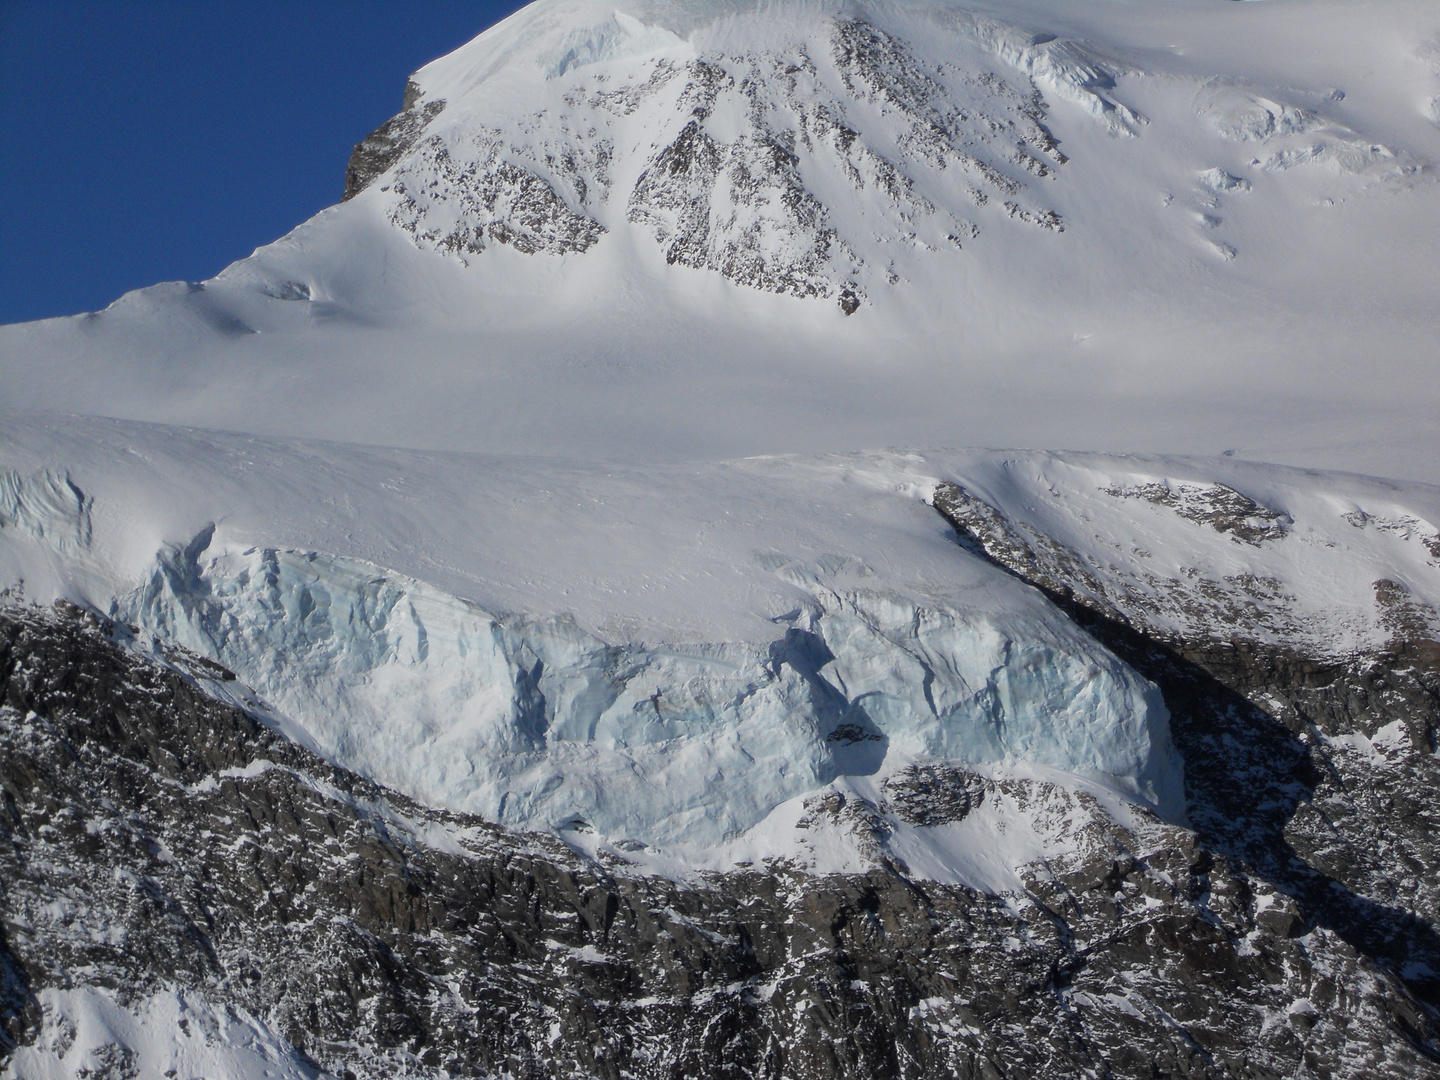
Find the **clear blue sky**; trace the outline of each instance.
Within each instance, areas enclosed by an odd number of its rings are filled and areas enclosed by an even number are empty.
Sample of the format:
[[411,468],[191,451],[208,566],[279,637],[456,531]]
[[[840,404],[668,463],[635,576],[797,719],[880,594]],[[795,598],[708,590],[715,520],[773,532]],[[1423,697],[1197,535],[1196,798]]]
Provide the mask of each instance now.
[[513,0],[411,0],[0,0],[0,324],[102,308],[126,291],[160,281],[205,279],[339,199],[352,144],[399,110],[406,75],[523,5]]

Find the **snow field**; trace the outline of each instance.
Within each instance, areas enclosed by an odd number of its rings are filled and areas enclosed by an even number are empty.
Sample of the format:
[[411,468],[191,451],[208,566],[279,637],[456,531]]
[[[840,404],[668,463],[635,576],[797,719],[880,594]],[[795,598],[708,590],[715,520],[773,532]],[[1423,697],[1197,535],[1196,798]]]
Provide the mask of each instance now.
[[109,991],[87,986],[73,989],[44,988],[36,994],[43,1014],[43,1028],[34,1044],[17,1048],[3,1075],[8,1080],[80,1080],[96,1076],[175,1077],[191,1080],[215,1076],[231,1080],[311,1080],[317,1073],[282,1036],[259,1019],[226,1007],[218,1008],[193,991],[165,988],[148,998],[121,1005]]

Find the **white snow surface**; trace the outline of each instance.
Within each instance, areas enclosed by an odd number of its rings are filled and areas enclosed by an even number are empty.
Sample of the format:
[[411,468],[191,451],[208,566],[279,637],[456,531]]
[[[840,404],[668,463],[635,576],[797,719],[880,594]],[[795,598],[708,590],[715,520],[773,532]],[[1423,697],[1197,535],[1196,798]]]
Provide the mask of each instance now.
[[[1269,0],[1259,3],[1009,0],[1003,3],[606,3],[542,0],[416,74],[426,102],[447,102],[418,146],[369,188],[203,283],[168,283],[129,294],[101,313],[0,329],[0,379],[8,405],[259,433],[427,448],[655,462],[894,445],[999,445],[1212,455],[1231,448],[1247,458],[1440,482],[1440,379],[1435,379],[1440,251],[1439,9],[1429,0]],[[528,254],[493,238],[480,253],[440,250],[442,237],[501,217],[522,172],[555,196],[552,209],[604,230],[586,250]],[[667,263],[680,209],[639,182],[692,119],[725,164],[691,254]],[[837,56],[837,27],[861,22],[898,48],[858,75]],[[706,266],[728,256],[794,269],[798,294],[755,289]],[[848,282],[865,296],[848,318],[835,299]],[[703,61],[720,74],[712,96],[690,66]],[[1041,148],[1034,123],[1053,133],[1062,162]],[[1034,224],[1052,212],[1064,231]]]
[[[239,680],[208,684],[338,762],[412,795],[672,873],[782,857],[820,872],[863,866],[865,845],[840,827],[797,826],[820,791],[883,804],[885,779],[914,762],[954,761],[993,777],[1031,777],[1180,820],[1184,785],[1159,693],[1027,586],[966,551],[928,501],[941,481],[958,482],[1028,534],[1061,545],[1161,633],[1212,633],[1214,612],[1175,601],[1173,582],[1264,611],[1246,632],[1331,657],[1377,647],[1394,631],[1377,580],[1423,622],[1440,602],[1440,379],[1435,378],[1440,263],[1439,8],[1423,0],[952,2],[601,3],[541,0],[415,75],[424,132],[371,186],[204,282],[156,284],[93,314],[0,328],[0,586],[12,600],[75,599],[136,626],[135,648],[183,646],[232,668]],[[888,849],[921,874],[998,890],[1056,840],[1019,826],[999,799],[951,827],[889,826]],[[1183,512],[1219,486],[1253,500],[1277,523],[1274,536],[1251,544]],[[1085,448],[1071,452],[859,449],[958,444]]]
[[289,1042],[262,1019],[208,1001],[192,990],[166,987],[146,998],[122,1003],[110,992],[98,987],[84,986],[71,989],[44,988],[35,995],[43,1014],[42,1028],[34,1044],[18,1047],[1,1076],[8,1080],[82,1080],[98,1076],[206,1078],[223,1077],[232,1080],[313,1080],[318,1072]]

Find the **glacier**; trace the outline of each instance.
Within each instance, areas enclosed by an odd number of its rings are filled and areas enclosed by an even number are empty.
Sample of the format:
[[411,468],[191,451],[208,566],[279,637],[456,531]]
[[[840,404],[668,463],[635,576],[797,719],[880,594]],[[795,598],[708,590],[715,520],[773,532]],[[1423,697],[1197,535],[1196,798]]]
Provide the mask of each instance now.
[[321,754],[432,805],[467,811],[521,829],[558,828],[578,820],[610,836],[650,844],[715,845],[753,828],[780,804],[844,777],[889,772],[910,761],[957,760],[976,765],[1021,761],[1094,777],[1172,817],[1183,814],[1183,783],[1159,692],[1098,646],[1058,624],[1007,625],[961,610],[928,608],[901,594],[879,590],[836,591],[811,574],[795,575],[814,592],[811,602],[769,643],[612,644],[583,631],[569,618],[502,617],[366,563],[307,552],[261,549],[207,556],[203,537],[162,562],[152,579],[114,609],[144,632],[234,668],[266,701],[296,722]]
[[[983,451],[889,452],[662,466],[432,453],[232,435],[131,423],[6,415],[0,450],[8,463],[0,557],[14,599],[75,601],[117,619],[134,647],[161,657],[336,762],[429,804],[473,812],[520,830],[557,831],[579,845],[603,844],[650,868],[680,874],[769,854],[821,868],[855,866],[856,841],[798,825],[816,794],[834,790],[885,807],[887,783],[913,766],[952,761],[983,775],[1038,775],[1165,818],[1184,820],[1186,784],[1158,691],[1034,590],[968,550],[933,506],[947,484],[999,515],[1063,575],[1081,565],[1093,604],[1144,612],[1142,629],[1173,640],[1242,618],[1252,636],[1335,659],[1384,648],[1397,617],[1439,620],[1440,499],[1433,488],[1239,462]],[[998,888],[1008,879],[974,869],[980,850],[999,865],[1030,852],[1015,837],[979,837],[983,814],[953,834],[894,822],[888,846],[927,871]]]
[[[1265,641],[1335,658],[1374,649],[1433,610],[1433,489],[1266,468],[1242,457],[1433,480],[1438,417],[1426,365],[1437,322],[1422,286],[1435,266],[1440,133],[1409,95],[1435,76],[1425,44],[1440,29],[1425,6],[1199,5],[1130,8],[1042,3],[636,3],[542,0],[413,74],[398,116],[356,151],[343,201],[207,281],[156,284],[93,314],[0,329],[0,586],[8,602],[70,600],[119,620],[132,640],[342,764],[420,799],[507,823],[671,852],[682,869],[784,848],[815,793],[847,790],[882,807],[886,780],[919,763],[955,761],[985,773],[1038,770],[1174,821],[1184,816],[1184,781],[1157,692],[1035,590],[981,556],[936,510],[938,492],[1059,580],[1080,575],[1092,607],[1142,613],[1146,631],[1170,639],[1243,617]],[[1304,9],[1308,35],[1351,43],[1324,65],[1284,48]],[[957,444],[1087,446],[1099,454],[854,448]],[[1396,267],[1382,303],[1357,284],[1382,248]]]
[[[560,466],[549,462],[367,453],[358,447],[274,443],[142,425],[45,425],[14,421],[3,449],[11,460],[43,461],[58,449],[66,467],[11,471],[12,501],[32,507],[26,533],[1,523],[0,560],[17,598],[63,597],[109,614],[139,647],[177,664],[216,693],[261,714],[327,758],[432,805],[472,812],[522,830],[583,829],[696,866],[731,859],[789,829],[786,807],[836,783],[890,776],[918,761],[962,761],[980,769],[1045,768],[1178,820],[1184,813],[1183,777],[1158,691],[1025,587],[964,551],[923,499],[935,482],[923,459],[910,454],[733,463],[703,470]],[[203,521],[173,542],[131,535],[137,523]],[[332,529],[316,529],[315,506],[340,509]],[[558,509],[558,520],[525,513],[525,499]],[[385,567],[403,549],[417,574]],[[428,540],[416,504],[436,508]],[[278,535],[324,547],[249,542]],[[562,554],[566,534],[597,539]],[[452,572],[429,584],[441,559]],[[206,502],[228,509],[217,525]]]

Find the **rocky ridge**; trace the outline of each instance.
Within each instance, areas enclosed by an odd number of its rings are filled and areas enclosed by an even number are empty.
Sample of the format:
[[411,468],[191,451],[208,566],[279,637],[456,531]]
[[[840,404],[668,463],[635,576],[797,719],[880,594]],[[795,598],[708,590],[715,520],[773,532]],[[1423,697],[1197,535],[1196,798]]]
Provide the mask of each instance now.
[[[1413,601],[1404,585],[1383,579],[1374,584],[1393,637],[1379,652],[1336,655],[1317,647],[1283,617],[1286,600],[1262,581],[1170,581],[1168,596],[1193,622],[1190,634],[1159,627],[1153,596],[1110,572],[1103,583],[1083,556],[996,509],[958,484],[944,483],[935,492],[934,505],[955,527],[960,542],[1037,587],[1086,629],[1161,688],[1170,711],[1172,736],[1185,759],[1189,819],[1203,841],[1261,871],[1292,898],[1299,921],[1327,925],[1398,972],[1426,1002],[1440,1004],[1440,940],[1435,934],[1440,898],[1432,793],[1440,777],[1435,744],[1440,720],[1440,651],[1434,610]],[[1259,544],[1278,537],[1286,518],[1217,483],[1175,494],[1171,488],[1141,494],[1242,543]],[[1276,628],[1291,635],[1288,643],[1262,633]]]
[[[1064,230],[1060,217],[1032,194],[1031,181],[1050,177],[1066,160],[1045,124],[1045,103],[1029,75],[922,60],[907,42],[862,18],[835,18],[814,34],[777,48],[730,53],[704,50],[692,60],[658,56],[635,67],[567,68],[562,108],[539,111],[508,130],[472,124],[424,132],[446,102],[407,97],[407,108],[357,147],[347,178],[347,199],[380,179],[388,219],[422,246],[465,258],[498,241],[528,254],[584,252],[617,216],[650,232],[669,264],[716,271],[731,281],[764,291],[836,300],[848,315],[857,309],[869,281],[899,281],[893,269],[871,264],[885,244],[958,246],[978,234],[979,224],[934,201],[935,192],[953,194],[972,209],[995,207],[1006,217],[1044,229]],[[842,193],[867,205],[864,225],[838,217],[833,205]],[[618,132],[642,129],[652,145],[628,145]],[[612,193],[617,176],[634,177]]]
[[421,102],[418,88],[412,81],[407,84],[401,113],[387,121],[355,146],[347,165],[342,201],[347,201],[363,190],[404,156],[420,138],[428,124],[443,110],[446,103],[442,100]]

